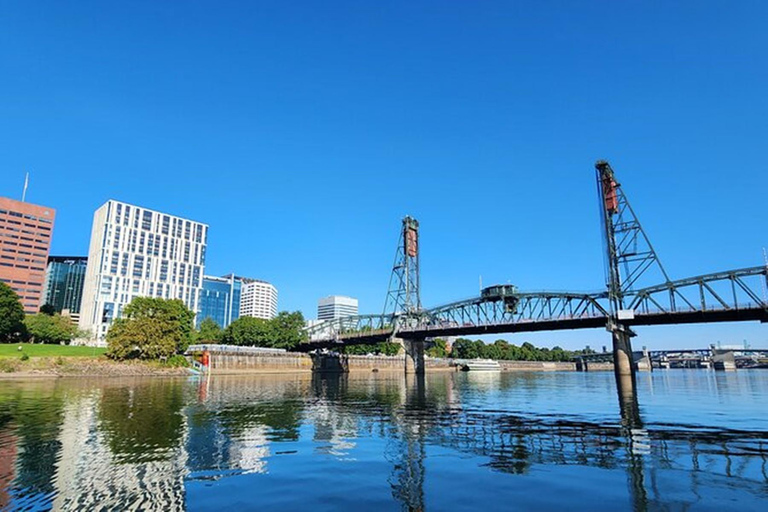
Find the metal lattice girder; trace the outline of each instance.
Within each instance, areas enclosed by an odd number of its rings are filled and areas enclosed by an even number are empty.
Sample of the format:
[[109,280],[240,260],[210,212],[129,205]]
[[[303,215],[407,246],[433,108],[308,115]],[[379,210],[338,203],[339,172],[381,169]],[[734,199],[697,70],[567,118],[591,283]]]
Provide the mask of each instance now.
[[465,327],[498,326],[508,324],[543,322],[589,318],[604,318],[608,315],[606,299],[599,295],[556,292],[529,292],[514,294],[514,302],[499,300],[490,300],[480,297],[453,303],[426,311],[422,321],[418,326],[408,330],[442,330],[453,327],[458,328]]
[[625,306],[624,297],[630,294],[640,279],[653,267],[660,273],[660,277],[666,282],[670,280],[655,251],[632,208],[613,170],[608,162],[598,161],[595,165],[597,176],[598,192],[600,197],[603,239],[607,257],[606,282],[610,300],[611,311],[614,315]]
[[760,266],[698,276],[669,282],[656,286],[635,290],[629,306],[639,314],[658,313],[698,312],[717,310],[764,309],[768,311],[768,302],[763,294],[768,268]]
[[308,336],[308,343],[319,341],[341,340],[345,338],[378,336],[392,332],[393,330],[395,319],[392,315],[355,315],[317,323],[305,329]]

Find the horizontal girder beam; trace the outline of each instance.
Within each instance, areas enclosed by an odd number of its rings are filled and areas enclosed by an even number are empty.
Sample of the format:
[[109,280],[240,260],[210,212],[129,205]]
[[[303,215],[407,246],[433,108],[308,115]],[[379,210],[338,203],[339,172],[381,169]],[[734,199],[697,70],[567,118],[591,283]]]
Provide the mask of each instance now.
[[[477,297],[444,305],[412,315],[396,317],[391,315],[363,315],[343,318],[321,323],[306,330],[311,340],[301,347],[330,347],[348,344],[375,343],[389,339],[395,332],[416,339],[446,336],[457,336],[597,328],[606,326],[610,318],[607,293],[521,292],[499,297]],[[763,297],[768,267],[751,267],[687,278],[629,292],[631,314],[620,320],[627,326],[686,324],[718,322],[753,321],[768,322],[768,303]]]

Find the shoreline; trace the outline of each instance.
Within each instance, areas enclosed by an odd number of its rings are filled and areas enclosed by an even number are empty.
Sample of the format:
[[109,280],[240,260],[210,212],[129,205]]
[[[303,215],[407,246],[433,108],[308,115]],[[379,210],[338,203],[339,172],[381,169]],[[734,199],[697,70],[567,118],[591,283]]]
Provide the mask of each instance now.
[[[395,357],[382,357],[374,358],[359,356],[350,357],[345,372],[334,366],[313,370],[313,364],[306,356],[291,354],[290,356],[257,358],[245,364],[214,364],[210,373],[194,373],[187,367],[176,367],[164,366],[156,361],[113,361],[103,356],[93,357],[34,357],[22,362],[19,358],[0,358],[0,380],[76,378],[149,377],[178,377],[230,375],[326,374],[339,373],[359,374],[404,372],[404,359]],[[568,363],[548,363],[524,361],[501,361],[501,373],[576,371],[575,365]],[[457,372],[456,367],[452,366],[445,360],[433,360],[424,369],[429,373]],[[222,358],[217,358],[216,363],[223,363]],[[302,361],[292,361],[299,357]]]

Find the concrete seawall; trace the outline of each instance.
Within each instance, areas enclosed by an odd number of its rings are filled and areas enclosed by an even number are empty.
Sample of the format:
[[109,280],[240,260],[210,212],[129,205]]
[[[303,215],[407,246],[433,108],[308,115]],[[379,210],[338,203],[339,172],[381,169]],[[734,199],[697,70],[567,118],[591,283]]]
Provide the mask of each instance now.
[[[245,373],[320,372],[346,372],[382,370],[402,371],[405,367],[405,356],[375,356],[326,354],[314,355],[299,353],[263,353],[255,354],[221,353],[211,352],[210,362],[213,373]],[[503,371],[576,371],[576,364],[572,362],[510,361],[498,361]],[[451,371],[455,369],[450,358],[427,358],[425,360],[426,369],[433,371]],[[612,370],[611,363],[595,363],[590,365],[590,370]]]

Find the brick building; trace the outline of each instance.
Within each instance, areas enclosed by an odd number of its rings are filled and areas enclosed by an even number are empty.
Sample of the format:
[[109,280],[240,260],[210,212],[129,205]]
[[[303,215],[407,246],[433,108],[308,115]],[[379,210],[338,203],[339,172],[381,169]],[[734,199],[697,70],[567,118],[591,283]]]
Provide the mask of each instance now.
[[47,263],[54,224],[55,209],[0,197],[0,281],[5,282],[18,294],[27,313],[36,313],[40,308]]

